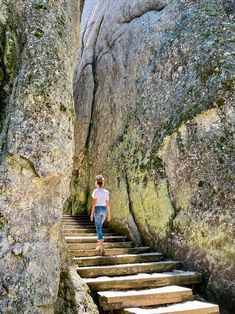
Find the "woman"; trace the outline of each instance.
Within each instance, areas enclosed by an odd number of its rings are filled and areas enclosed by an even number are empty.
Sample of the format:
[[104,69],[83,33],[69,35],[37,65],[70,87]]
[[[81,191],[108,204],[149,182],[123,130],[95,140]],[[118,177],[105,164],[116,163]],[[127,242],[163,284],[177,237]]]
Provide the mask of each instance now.
[[104,182],[104,178],[102,175],[98,175],[95,177],[96,183],[95,181],[96,189],[93,191],[92,196],[92,209],[90,217],[91,222],[95,217],[95,222],[98,239],[98,245],[96,249],[99,250],[100,254],[103,255],[104,251],[103,243],[104,239],[102,230],[102,226],[107,216],[108,223],[111,219],[110,205],[109,196],[109,192],[103,188]]

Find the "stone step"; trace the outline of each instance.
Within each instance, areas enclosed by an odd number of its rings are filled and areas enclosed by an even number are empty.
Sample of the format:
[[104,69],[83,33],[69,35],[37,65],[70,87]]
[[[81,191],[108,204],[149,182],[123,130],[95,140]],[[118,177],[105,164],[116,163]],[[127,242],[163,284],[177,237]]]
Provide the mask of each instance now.
[[105,277],[101,277],[86,279],[84,279],[85,281],[92,290],[98,291],[102,291],[111,289],[113,290],[122,289],[120,290],[143,288],[151,288],[164,286],[171,285],[188,285],[195,284],[201,282],[201,274],[195,272],[173,271],[174,272],[166,273],[140,274],[127,276]]
[[167,304],[181,302],[192,299],[192,290],[188,288],[176,286],[167,286],[159,288],[152,289],[140,290],[118,291],[110,291],[98,292],[99,300],[100,305],[102,306],[104,310],[116,310],[121,309],[125,307],[150,306],[154,306],[163,304]]
[[71,220],[82,219],[80,220],[89,219],[90,221],[90,215],[82,216],[78,215],[80,216],[70,216],[66,217],[64,216],[63,215],[62,220]]
[[80,229],[84,228],[85,229],[96,229],[95,226],[95,224],[87,224],[75,223],[71,224],[73,223],[69,224],[63,224],[62,227],[63,231],[65,229]]
[[79,266],[97,266],[101,265],[120,264],[128,263],[149,262],[153,262],[158,261],[162,258],[162,254],[160,253],[143,253],[141,254],[128,254],[112,256],[104,256],[84,257],[78,257],[73,258],[73,261]]
[[88,215],[83,215],[69,216],[64,216],[63,214],[62,219],[62,220],[71,219],[80,219],[78,218],[83,219],[88,219],[91,217]]
[[92,226],[95,226],[95,223],[90,221],[65,221],[67,222],[63,222],[61,223],[65,226],[90,226],[88,225]]
[[86,213],[84,214],[72,215],[68,214],[64,214],[63,213],[62,218],[67,217],[86,217],[89,215]]
[[90,277],[88,278],[103,276],[118,276],[131,275],[141,273],[153,273],[166,271],[170,271],[180,266],[180,262],[170,261],[163,261],[159,262],[138,263],[126,264],[112,265],[100,266],[82,267],[78,267],[77,270],[78,274],[82,277]]
[[66,220],[79,219],[90,219],[90,216],[89,215],[85,215],[83,216],[79,215],[77,216],[64,216],[63,215],[62,220]]
[[[127,254],[133,254],[142,253],[151,252],[151,248],[149,247],[136,247],[134,248],[117,248],[105,249],[105,256],[109,256]],[[70,251],[75,257],[90,256],[98,256],[100,255],[98,251],[93,249],[94,250],[85,250],[87,249],[80,250],[74,249],[70,249]]]
[[[84,233],[93,233],[91,232],[95,233],[96,231],[96,229],[94,228],[72,228],[74,229],[68,228],[68,229],[63,228],[63,232],[64,234],[71,233],[77,234]],[[108,233],[113,233],[113,231],[107,228],[103,228],[103,232]]]
[[[97,246],[97,241],[95,244],[95,242],[93,243],[69,243],[67,244],[69,248],[69,249],[73,250],[90,249],[95,249]],[[134,247],[134,243],[130,241],[125,241],[127,242],[105,242],[105,244],[104,245],[106,249],[109,248],[132,248]]]
[[74,223],[72,222],[78,223],[76,222],[80,223],[81,221],[81,223],[85,222],[85,223],[89,222],[90,223],[94,223],[92,222],[91,222],[89,218],[85,219],[78,218],[76,219],[62,219],[62,222],[63,224],[66,223],[64,224],[69,223]]
[[[82,243],[86,242],[90,243],[95,242],[97,243],[97,235],[95,236],[65,236],[65,239],[67,243],[77,243],[82,242]],[[104,244],[106,241],[111,242],[116,242],[125,241],[127,240],[127,236],[112,236],[106,235],[104,239]]]
[[[63,232],[64,236],[67,237],[91,237],[96,236],[96,240],[97,238],[97,234],[96,232],[90,233],[75,233]],[[116,233],[107,232],[103,232],[104,237],[111,236],[118,236],[118,234]]]
[[73,223],[83,223],[88,224],[86,223],[94,224],[94,220],[92,221],[89,219],[81,219],[77,218],[79,219],[68,219],[66,220],[62,219],[62,223],[68,224]]
[[[62,225],[62,229],[65,230],[79,230],[83,229],[88,230],[96,230],[95,225],[89,225],[83,226],[75,225],[71,225],[65,226],[67,225]],[[108,230],[106,229],[110,230],[108,228],[104,228],[101,230]]]
[[131,308],[124,309],[124,314],[217,314],[219,313],[219,309],[218,305],[213,304],[199,301],[189,301],[183,303],[172,305],[166,307],[162,307],[153,309],[149,309]]

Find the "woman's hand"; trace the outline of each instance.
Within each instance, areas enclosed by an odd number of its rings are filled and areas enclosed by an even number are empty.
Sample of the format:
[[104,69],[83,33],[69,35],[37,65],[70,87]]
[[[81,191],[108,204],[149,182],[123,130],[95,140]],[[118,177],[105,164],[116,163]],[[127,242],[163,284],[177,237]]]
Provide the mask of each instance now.
[[110,202],[109,200],[108,200],[106,201],[107,213],[107,221],[110,222],[111,218]]
[[94,219],[94,213],[96,205],[96,199],[94,198],[92,198],[92,205],[90,217],[90,219],[91,223]]

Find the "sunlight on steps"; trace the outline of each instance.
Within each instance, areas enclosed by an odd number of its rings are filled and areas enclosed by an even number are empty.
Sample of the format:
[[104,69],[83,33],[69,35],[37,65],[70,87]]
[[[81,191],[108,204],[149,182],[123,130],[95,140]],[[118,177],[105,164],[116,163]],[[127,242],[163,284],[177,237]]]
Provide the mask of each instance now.
[[89,221],[89,217],[84,215],[74,216],[64,215],[62,221],[63,229],[63,233],[74,261],[77,266],[77,272],[84,280],[91,290],[97,293],[100,310],[104,313],[109,313],[114,310],[119,310],[118,313],[127,314],[165,314],[169,313],[194,314],[219,314],[219,307],[213,304],[194,300],[192,285],[200,283],[202,279],[200,273],[180,270],[182,264],[178,261],[166,260],[161,252],[153,252],[150,247],[137,247],[124,235],[119,235],[112,230],[106,227],[104,228],[105,242],[105,256],[99,256],[99,252],[95,250],[97,243],[97,238],[94,223]]

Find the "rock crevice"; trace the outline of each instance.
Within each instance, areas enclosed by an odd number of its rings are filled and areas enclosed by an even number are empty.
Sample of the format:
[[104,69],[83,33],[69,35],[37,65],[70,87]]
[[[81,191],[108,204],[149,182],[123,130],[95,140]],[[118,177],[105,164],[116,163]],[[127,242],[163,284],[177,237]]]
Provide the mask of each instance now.
[[[78,120],[75,132],[75,170],[82,156],[83,163],[78,174],[79,187],[73,190],[73,201],[84,209],[90,207],[88,196],[93,187],[93,179],[96,174],[102,172],[106,177],[106,184],[112,195],[113,212],[112,226],[118,230],[123,230],[133,238],[135,232],[140,233],[145,243],[158,248],[178,259],[184,260],[188,268],[200,270],[204,275],[206,283],[204,291],[210,299],[214,300],[231,312],[235,299],[232,260],[234,256],[232,236],[234,227],[232,210],[234,199],[232,195],[234,180],[232,159],[234,148],[234,54],[234,40],[233,7],[230,1],[143,1],[133,0],[113,2],[107,1],[85,1],[82,20],[83,30],[83,50],[78,59],[77,66],[77,77],[81,78],[75,82],[76,94],[76,108]],[[87,63],[95,65],[95,79],[98,83],[95,94],[95,106],[93,106],[94,76],[91,66],[87,66],[81,73],[80,69]],[[97,38],[97,31],[102,19],[102,24]],[[128,188],[125,175],[128,170]],[[91,107],[93,112],[91,125]],[[97,60],[93,63],[94,55]]]

